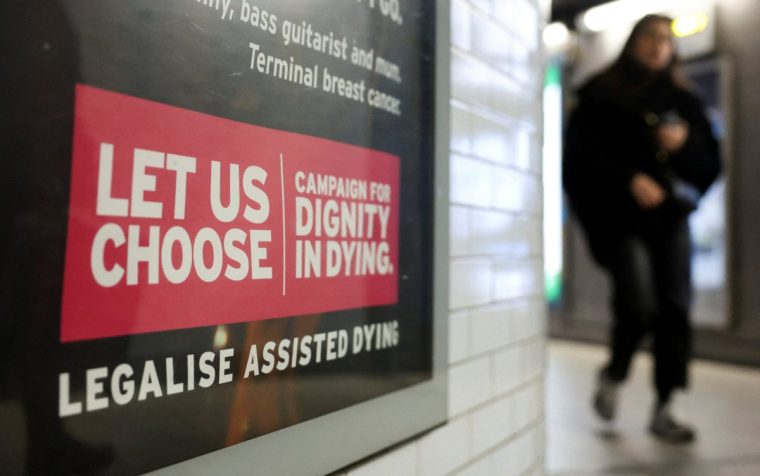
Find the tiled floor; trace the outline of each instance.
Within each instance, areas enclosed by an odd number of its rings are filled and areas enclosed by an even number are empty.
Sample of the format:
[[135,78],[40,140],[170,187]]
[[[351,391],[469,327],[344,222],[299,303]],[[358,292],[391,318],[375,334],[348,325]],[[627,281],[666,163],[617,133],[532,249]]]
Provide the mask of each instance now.
[[631,380],[624,386],[616,423],[608,426],[597,420],[589,405],[597,369],[605,359],[606,351],[602,347],[555,341],[549,345],[547,396],[547,428],[548,436],[547,473],[552,476],[648,475],[707,476],[760,476],[760,371],[714,363],[699,361],[692,367],[692,390],[677,399],[676,415],[694,424],[699,432],[698,442],[687,446],[678,446],[659,442],[650,437],[646,430],[652,403],[650,384],[650,358],[642,352],[636,361]]

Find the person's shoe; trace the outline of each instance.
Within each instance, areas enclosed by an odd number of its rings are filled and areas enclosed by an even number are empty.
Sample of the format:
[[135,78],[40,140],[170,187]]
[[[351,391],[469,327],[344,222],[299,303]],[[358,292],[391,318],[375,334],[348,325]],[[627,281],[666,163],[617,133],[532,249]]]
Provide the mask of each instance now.
[[669,443],[682,444],[693,442],[696,438],[696,431],[691,427],[674,419],[669,404],[656,409],[650,424],[649,430],[651,434],[660,439]]
[[597,387],[593,401],[593,407],[597,415],[602,419],[606,421],[610,421],[614,419],[616,411],[618,396],[619,383],[611,380],[607,376],[603,369],[599,374],[597,383]]

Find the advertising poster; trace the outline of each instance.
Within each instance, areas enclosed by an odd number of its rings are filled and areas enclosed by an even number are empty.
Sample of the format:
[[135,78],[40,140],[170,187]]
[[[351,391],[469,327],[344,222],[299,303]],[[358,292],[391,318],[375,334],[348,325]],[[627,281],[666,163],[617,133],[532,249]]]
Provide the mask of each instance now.
[[36,0],[4,3],[0,27],[1,287],[0,420],[2,424],[0,459],[3,474],[135,474],[157,469],[267,435],[430,380],[433,370],[432,265],[433,230],[434,20],[431,0]]

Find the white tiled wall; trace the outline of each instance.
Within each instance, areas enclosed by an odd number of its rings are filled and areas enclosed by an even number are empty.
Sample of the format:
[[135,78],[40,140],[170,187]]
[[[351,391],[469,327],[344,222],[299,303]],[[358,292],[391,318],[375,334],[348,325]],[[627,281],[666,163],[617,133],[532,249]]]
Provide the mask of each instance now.
[[540,139],[542,72],[539,44],[541,20],[538,0],[451,0],[451,110],[450,169],[449,424],[347,472],[351,476],[397,475],[543,475],[544,434],[543,381],[546,308],[543,299]]

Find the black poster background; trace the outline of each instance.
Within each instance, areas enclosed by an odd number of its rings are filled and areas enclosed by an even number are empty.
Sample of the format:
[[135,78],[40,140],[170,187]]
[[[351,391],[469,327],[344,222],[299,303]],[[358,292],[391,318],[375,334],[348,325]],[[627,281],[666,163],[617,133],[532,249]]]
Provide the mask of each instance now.
[[[246,3],[277,15],[278,21],[309,22],[316,30],[335,33],[400,65],[403,82],[399,84],[359,67],[297,45],[284,46],[281,39],[238,20],[242,0],[231,0],[235,21],[221,21],[221,12],[194,0],[3,0],[0,15],[0,240],[0,465],[2,473],[83,473],[130,474],[155,469],[280,429],[432,378],[432,208],[433,186],[433,2],[429,0],[399,0],[404,25],[399,26],[361,0],[250,0]],[[58,415],[58,373],[71,372],[73,398],[82,400],[85,369],[131,363],[139,376],[145,359],[155,359],[163,383],[162,359],[213,350],[217,326],[59,344],[60,306],[69,194],[75,83],[84,84],[255,125],[320,137],[388,152],[401,157],[399,296],[397,305],[227,325],[228,347],[235,347],[234,382],[138,402],[60,419]],[[377,322],[392,320],[400,323],[400,344],[395,348],[351,355],[339,360],[242,380],[240,376],[248,345]],[[401,117],[314,89],[305,88],[250,70],[250,40],[260,44],[264,52],[308,65],[316,63],[347,79],[359,80],[402,99]]]

